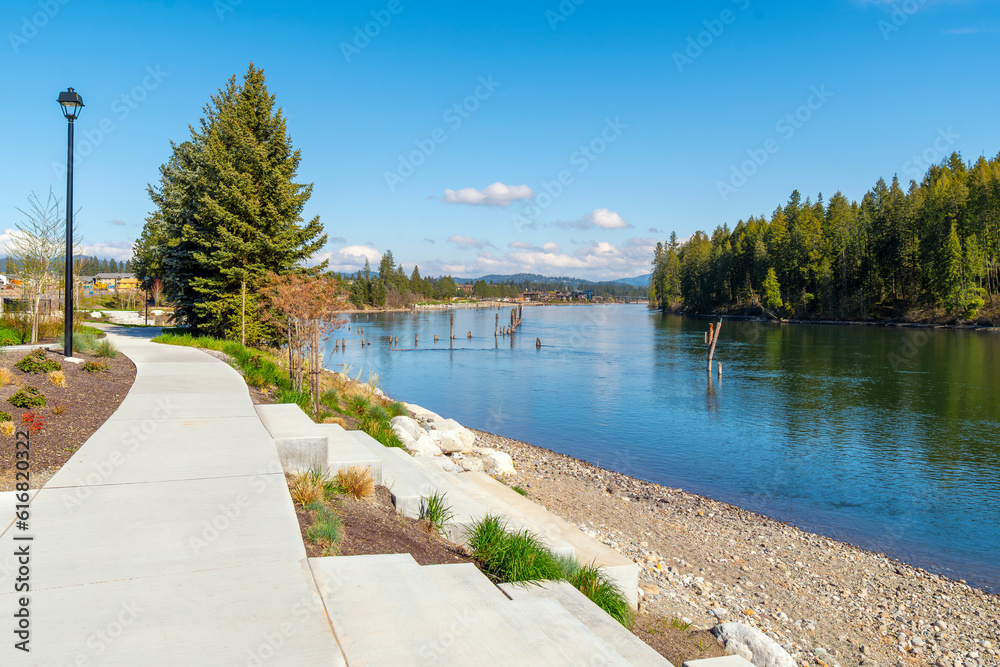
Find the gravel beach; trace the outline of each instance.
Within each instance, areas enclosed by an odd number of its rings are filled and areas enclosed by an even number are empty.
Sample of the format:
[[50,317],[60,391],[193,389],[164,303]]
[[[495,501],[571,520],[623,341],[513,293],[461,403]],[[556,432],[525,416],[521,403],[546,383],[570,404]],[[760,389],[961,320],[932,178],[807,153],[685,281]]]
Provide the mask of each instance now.
[[480,444],[511,454],[518,473],[511,483],[523,488],[529,497],[640,564],[641,611],[691,621],[695,627],[710,628],[720,621],[741,621],[761,629],[784,647],[800,665],[846,665],[976,667],[1000,665],[1000,597],[886,557],[816,535],[725,503],[627,477],[551,451],[476,430]]

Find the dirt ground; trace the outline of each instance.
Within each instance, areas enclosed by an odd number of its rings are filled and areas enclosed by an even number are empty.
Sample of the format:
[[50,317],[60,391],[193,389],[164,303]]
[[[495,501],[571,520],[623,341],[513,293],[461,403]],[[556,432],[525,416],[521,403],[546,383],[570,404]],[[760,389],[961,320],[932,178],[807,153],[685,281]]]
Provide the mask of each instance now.
[[[26,430],[22,418],[28,411],[41,417],[42,428],[30,434],[30,488],[40,488],[114,412],[127,394],[135,378],[135,366],[122,353],[113,359],[102,359],[81,352],[74,355],[86,360],[109,363],[110,370],[94,373],[83,371],[80,364],[64,363],[61,354],[48,352],[46,359],[60,362],[65,378],[65,387],[53,385],[46,374],[27,374],[14,366],[28,351],[8,351],[0,353],[0,369],[8,369],[12,380],[0,387],[0,411],[10,413],[17,431]],[[15,489],[15,434],[0,435],[0,492]],[[12,406],[7,400],[23,386],[35,387],[46,399],[46,405],[28,410]]]

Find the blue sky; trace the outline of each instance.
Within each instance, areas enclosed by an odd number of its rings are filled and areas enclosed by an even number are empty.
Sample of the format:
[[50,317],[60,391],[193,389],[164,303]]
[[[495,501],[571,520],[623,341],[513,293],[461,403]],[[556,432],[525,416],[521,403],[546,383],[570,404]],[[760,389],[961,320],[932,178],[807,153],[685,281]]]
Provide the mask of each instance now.
[[77,126],[76,218],[88,254],[126,259],[151,207],[146,188],[169,155],[169,140],[183,141],[210,97],[233,73],[242,76],[251,60],[264,69],[302,158],[298,180],[316,184],[304,216],[320,215],[331,241],[323,253],[338,270],[351,271],[388,249],[409,270],[466,277],[523,271],[601,279],[646,274],[655,241],[770,212],[798,188],[805,197],[839,190],[857,200],[881,177],[919,178],[927,166],[957,149],[967,160],[1000,152],[1000,86],[996,85],[1000,20],[998,3],[981,0],[833,0],[815,3],[744,0],[701,2],[616,2],[589,0],[489,3],[395,0],[277,3],[254,0],[122,1],[102,0],[5,0],[0,11],[4,171],[0,183],[0,224],[7,239],[30,192],[65,192],[66,124],[54,99],[72,85],[87,103]]

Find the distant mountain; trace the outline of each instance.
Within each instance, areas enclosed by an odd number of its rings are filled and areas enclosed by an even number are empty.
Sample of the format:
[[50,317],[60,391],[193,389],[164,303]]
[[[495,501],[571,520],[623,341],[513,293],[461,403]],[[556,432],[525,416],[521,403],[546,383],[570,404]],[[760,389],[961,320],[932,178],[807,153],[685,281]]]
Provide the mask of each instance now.
[[558,277],[546,276],[540,274],[518,273],[520,274],[506,275],[492,274],[474,278],[455,278],[455,282],[459,284],[469,284],[481,280],[487,283],[499,284],[504,283],[556,283],[575,287],[587,285],[608,284],[622,284],[637,287],[648,287],[651,278],[651,274],[644,276],[609,281],[594,281],[572,277],[562,276]]
[[620,279],[612,282],[638,287],[648,288],[651,282],[652,274],[646,274],[646,275],[630,278]]

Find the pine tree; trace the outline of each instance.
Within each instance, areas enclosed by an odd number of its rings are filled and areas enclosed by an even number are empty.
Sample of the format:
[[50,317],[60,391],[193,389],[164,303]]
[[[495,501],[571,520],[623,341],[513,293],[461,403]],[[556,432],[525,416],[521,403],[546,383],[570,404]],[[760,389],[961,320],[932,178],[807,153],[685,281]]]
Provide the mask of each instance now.
[[[242,292],[256,290],[269,271],[281,275],[304,272],[302,264],[327,242],[318,216],[305,223],[300,216],[313,186],[294,183],[301,152],[293,149],[281,108],[275,110],[274,97],[268,93],[263,72],[251,63],[239,86],[234,75],[205,108],[198,129],[192,128],[190,141],[172,145],[173,152],[169,161],[161,167],[161,183],[148,189],[157,210],[147,220],[143,235],[150,243],[140,246],[136,254],[143,280],[162,277],[167,298],[175,303],[178,319],[214,335],[224,335],[236,297],[242,310]],[[325,269],[325,262],[310,271],[315,274]]]

